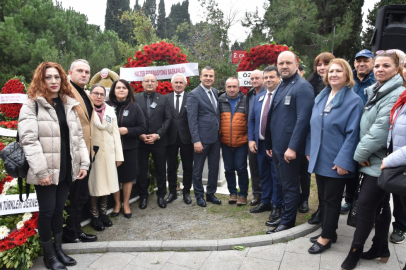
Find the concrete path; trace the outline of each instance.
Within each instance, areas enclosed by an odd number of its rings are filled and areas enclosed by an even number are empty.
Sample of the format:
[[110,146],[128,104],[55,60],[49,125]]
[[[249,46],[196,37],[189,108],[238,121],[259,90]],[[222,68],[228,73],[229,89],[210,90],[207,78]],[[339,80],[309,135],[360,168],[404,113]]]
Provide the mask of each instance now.
[[[320,233],[320,229],[308,235],[287,242],[257,247],[246,248],[242,251],[233,250],[217,251],[192,251],[188,252],[174,251],[144,252],[114,252],[79,254],[73,254],[72,257],[79,261],[77,265],[68,269],[75,269],[140,270],[144,269],[167,270],[190,270],[194,269],[215,270],[247,270],[251,269],[260,270],[297,270],[316,270],[339,269],[350,248],[354,229],[346,225],[346,215],[341,215],[338,230],[338,241],[331,248],[320,255],[310,255],[307,250],[311,245],[308,238]],[[389,261],[385,264],[376,260],[368,261],[362,259],[356,269],[361,270],[402,270],[406,261],[406,244],[389,244],[391,255]],[[35,261],[33,269],[45,269],[41,257]],[[366,244],[365,250],[370,248],[372,234]]]

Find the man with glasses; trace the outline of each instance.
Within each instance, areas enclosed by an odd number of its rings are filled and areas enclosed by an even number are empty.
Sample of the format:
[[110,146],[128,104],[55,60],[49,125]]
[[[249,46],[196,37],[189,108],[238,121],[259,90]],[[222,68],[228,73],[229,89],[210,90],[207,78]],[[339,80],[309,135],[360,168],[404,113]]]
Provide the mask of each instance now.
[[165,200],[166,190],[166,147],[168,142],[167,135],[167,131],[171,123],[172,114],[168,100],[165,96],[155,92],[158,85],[156,76],[152,74],[144,75],[142,85],[145,91],[135,95],[135,101],[140,105],[145,117],[146,127],[147,133],[139,136],[140,140],[138,151],[138,157],[139,175],[136,183],[140,198],[139,208],[143,209],[147,208],[149,182],[148,178],[149,160],[150,153],[152,157],[154,163],[155,173],[158,190],[157,191],[157,203],[160,208],[166,208],[167,204]]

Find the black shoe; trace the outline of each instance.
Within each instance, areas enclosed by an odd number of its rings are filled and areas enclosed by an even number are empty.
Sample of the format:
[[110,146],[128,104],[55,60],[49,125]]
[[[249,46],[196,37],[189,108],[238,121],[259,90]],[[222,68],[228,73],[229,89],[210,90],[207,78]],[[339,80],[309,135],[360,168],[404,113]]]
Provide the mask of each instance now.
[[175,193],[169,193],[169,194],[166,199],[165,198],[166,203],[170,203],[177,199],[177,194]]
[[298,211],[301,213],[305,213],[309,212],[309,210],[308,201],[302,201],[299,206]]
[[346,258],[342,264],[341,267],[343,270],[349,270],[353,269],[357,266],[359,259],[360,259],[363,252],[363,247],[359,248],[354,251],[353,250],[352,246]]
[[88,234],[87,234],[83,232],[79,234],[78,237],[82,242],[92,242],[97,241],[97,237],[96,235]]
[[[317,235],[313,237],[310,238],[310,242],[313,243],[317,242],[317,239],[322,235],[320,234],[318,235]],[[335,232],[335,234],[331,240],[332,240],[332,243],[336,243],[337,241],[337,235]]]
[[321,211],[319,208],[312,216],[309,220],[308,223],[313,225],[318,224],[320,224],[322,221],[322,216]]
[[105,230],[105,228],[102,222],[99,217],[95,218],[96,217],[92,217],[91,220],[90,224],[92,228],[93,227],[96,231],[101,231]]
[[249,212],[252,213],[259,213],[267,211],[271,211],[272,209],[272,205],[263,203],[261,202],[259,205],[254,208],[250,209]]
[[213,203],[214,204],[220,204],[222,203],[221,200],[220,200],[213,194],[206,194],[206,201],[209,202]]
[[197,204],[198,206],[202,207],[206,207],[206,202],[203,197],[198,197],[196,198]]
[[110,219],[109,219],[107,215],[100,215],[100,217],[99,217],[101,221],[105,227],[109,227],[113,226],[113,224]]
[[388,260],[390,256],[390,252],[388,248],[388,242],[384,243],[380,243],[374,242],[373,243],[370,249],[366,252],[362,253],[361,258],[365,259],[370,260],[378,258],[381,258],[380,261],[386,263]]
[[272,221],[280,218],[281,216],[282,209],[280,208],[278,208],[274,206],[271,213],[269,217],[269,220]]
[[62,249],[62,233],[59,234],[55,235],[54,236],[54,248],[56,256],[61,263],[65,266],[73,266],[77,264],[76,260],[75,260],[71,257],[65,254],[63,250]]
[[331,239],[326,245],[323,245],[316,241],[308,250],[309,253],[312,254],[318,254],[323,252],[331,247],[331,241],[332,243]]
[[254,197],[250,204],[251,206],[255,206],[259,204],[261,201],[261,197],[259,194],[258,196],[254,196]]
[[46,242],[41,242],[41,246],[43,247],[44,251],[44,255],[43,259],[45,266],[47,269],[58,270],[67,270],[67,269],[63,264],[57,257],[55,253],[54,247],[52,241],[53,240],[50,240]]
[[167,206],[167,204],[164,198],[162,197],[158,197],[157,202],[158,206],[161,208],[166,208]]
[[148,200],[147,198],[142,198],[141,200],[140,198],[139,207],[141,209],[145,209],[147,208]]
[[78,238],[71,240],[72,239],[67,239],[64,235],[63,238],[62,237],[64,243],[81,243],[82,241]]
[[281,220],[281,218],[277,218],[279,219],[267,221],[265,224],[267,226],[272,227],[276,227],[280,224]]
[[117,217],[119,214],[119,212],[111,212],[110,217],[113,218]]
[[290,228],[291,227],[289,227],[285,225],[280,225],[274,229],[267,231],[266,234],[271,234],[286,230]]
[[183,194],[183,200],[185,203],[186,204],[191,204],[192,202],[192,200],[190,194]]
[[130,219],[132,217],[132,213],[126,213],[128,214],[124,213],[123,212],[123,216],[128,219]]

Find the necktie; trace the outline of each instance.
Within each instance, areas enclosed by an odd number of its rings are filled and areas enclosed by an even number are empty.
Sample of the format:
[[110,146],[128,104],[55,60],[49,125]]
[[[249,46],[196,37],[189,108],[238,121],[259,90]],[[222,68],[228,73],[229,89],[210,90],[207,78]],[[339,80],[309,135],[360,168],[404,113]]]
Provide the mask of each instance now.
[[151,104],[151,100],[150,97],[152,96],[148,95],[147,96],[147,102],[146,100],[147,112],[149,118],[151,111],[151,106],[150,108]]
[[266,102],[265,105],[264,109],[262,113],[261,122],[261,134],[264,138],[265,137],[266,125],[267,121],[267,117],[270,105],[271,97],[272,97],[272,93],[268,93],[268,97]]
[[213,94],[212,93],[210,89],[209,92],[208,91],[212,105],[216,113],[217,113],[217,108],[216,104],[214,100]]
[[176,112],[178,115],[180,111],[179,110],[179,99],[180,95],[179,94],[175,96],[177,97],[176,104]]

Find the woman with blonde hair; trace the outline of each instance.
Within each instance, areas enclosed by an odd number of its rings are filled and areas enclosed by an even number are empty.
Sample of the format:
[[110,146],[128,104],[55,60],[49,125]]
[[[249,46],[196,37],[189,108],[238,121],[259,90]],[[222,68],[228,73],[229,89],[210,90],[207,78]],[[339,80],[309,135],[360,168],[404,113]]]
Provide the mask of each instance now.
[[[68,266],[76,265],[76,261],[63,252],[62,247],[63,210],[68,194],[70,185],[73,181],[83,179],[86,175],[90,165],[89,156],[83,136],[82,127],[74,107],[80,104],[74,99],[65,72],[59,64],[50,62],[44,62],[39,65],[35,71],[32,82],[28,90],[28,99],[23,105],[20,112],[18,130],[21,144],[30,168],[27,175],[27,183],[35,185],[39,207],[38,226],[38,231],[41,243],[44,250],[44,262],[47,269],[64,269]],[[54,238],[54,244],[52,240],[52,234]]]

